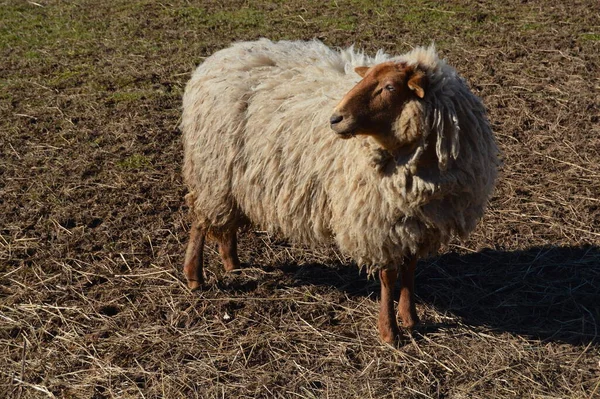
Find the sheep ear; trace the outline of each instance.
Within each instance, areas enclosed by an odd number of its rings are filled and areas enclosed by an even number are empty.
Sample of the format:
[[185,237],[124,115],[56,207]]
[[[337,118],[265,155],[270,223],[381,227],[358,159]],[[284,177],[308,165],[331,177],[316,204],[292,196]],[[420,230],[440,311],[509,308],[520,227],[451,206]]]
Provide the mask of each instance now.
[[364,77],[369,68],[370,67],[362,66],[360,67],[356,67],[354,70],[359,76]]
[[407,82],[409,89],[413,90],[419,98],[423,98],[425,94],[425,87],[427,84],[427,77],[424,71],[419,69],[415,69]]

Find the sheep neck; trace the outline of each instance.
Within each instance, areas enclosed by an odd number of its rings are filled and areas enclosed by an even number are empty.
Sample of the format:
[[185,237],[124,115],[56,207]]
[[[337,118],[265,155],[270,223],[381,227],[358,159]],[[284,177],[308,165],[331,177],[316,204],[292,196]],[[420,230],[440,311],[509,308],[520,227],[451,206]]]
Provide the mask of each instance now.
[[415,151],[419,144],[419,140],[415,140],[409,143],[401,142],[395,135],[389,134],[391,135],[378,136],[380,135],[371,136],[373,140],[377,143],[381,150],[383,150],[388,153],[390,157],[397,160],[398,159],[404,158]]

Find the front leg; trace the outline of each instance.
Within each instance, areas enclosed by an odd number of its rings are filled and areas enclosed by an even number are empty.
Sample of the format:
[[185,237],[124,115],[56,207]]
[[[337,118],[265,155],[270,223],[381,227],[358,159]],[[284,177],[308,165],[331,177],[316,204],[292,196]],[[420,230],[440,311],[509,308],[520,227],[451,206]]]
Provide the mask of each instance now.
[[411,256],[406,258],[404,263],[401,268],[401,281],[400,296],[398,310],[398,315],[402,322],[404,327],[412,330],[415,325],[419,323],[419,319],[417,315],[414,297],[414,274],[417,261],[417,256]]
[[391,269],[383,269],[379,271],[381,286],[380,311],[378,322],[378,328],[380,337],[385,343],[393,344],[399,336],[399,332],[394,309],[394,302],[393,293],[398,272],[396,268]]

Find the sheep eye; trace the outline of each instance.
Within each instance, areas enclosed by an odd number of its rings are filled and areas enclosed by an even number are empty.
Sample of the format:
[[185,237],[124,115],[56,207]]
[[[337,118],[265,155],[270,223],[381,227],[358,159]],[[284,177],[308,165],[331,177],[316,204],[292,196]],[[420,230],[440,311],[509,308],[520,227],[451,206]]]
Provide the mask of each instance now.
[[391,84],[389,84],[385,86],[385,88],[386,90],[391,92],[395,91],[395,87]]

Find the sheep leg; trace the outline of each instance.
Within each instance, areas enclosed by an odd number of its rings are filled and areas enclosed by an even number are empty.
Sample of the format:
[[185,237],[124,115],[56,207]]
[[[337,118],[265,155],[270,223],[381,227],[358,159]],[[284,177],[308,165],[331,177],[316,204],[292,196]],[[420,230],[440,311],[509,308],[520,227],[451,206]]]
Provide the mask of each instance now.
[[400,334],[396,320],[396,315],[394,309],[394,300],[393,293],[398,273],[397,269],[393,269],[383,269],[379,271],[381,286],[380,311],[378,322],[378,328],[380,337],[384,342],[392,344]]
[[186,276],[188,287],[192,290],[198,289],[204,282],[203,267],[203,249],[207,230],[194,221],[190,231],[190,236],[186,252],[184,264],[184,275]]
[[401,268],[401,281],[400,296],[398,308],[398,317],[402,320],[403,326],[409,329],[413,329],[415,325],[419,323],[419,319],[417,315],[414,297],[414,274],[417,261],[417,256],[411,256],[405,260],[404,264]]
[[240,268],[240,263],[237,252],[237,233],[236,228],[232,228],[225,232],[217,238],[218,244],[219,252],[222,259],[223,265],[226,271],[229,271]]

